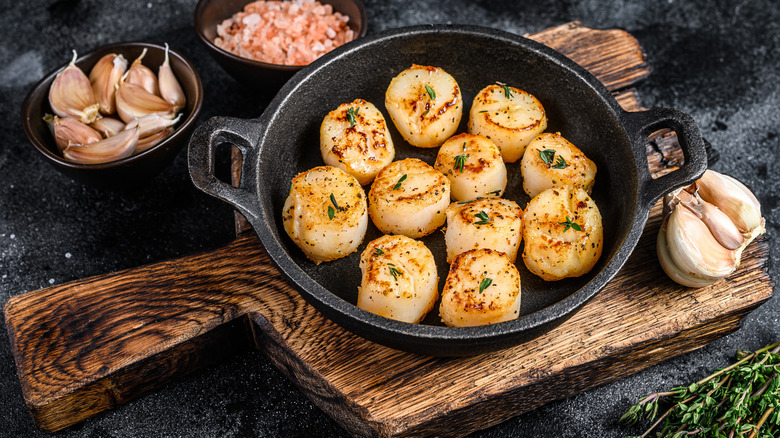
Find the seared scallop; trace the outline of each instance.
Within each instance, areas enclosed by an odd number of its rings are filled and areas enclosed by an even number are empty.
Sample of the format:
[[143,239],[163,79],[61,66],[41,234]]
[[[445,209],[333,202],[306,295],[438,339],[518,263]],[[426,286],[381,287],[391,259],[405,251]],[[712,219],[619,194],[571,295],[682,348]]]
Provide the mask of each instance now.
[[368,222],[366,199],[362,188],[355,178],[340,169],[330,166],[320,166],[298,174],[292,181],[290,191],[283,208],[283,221],[284,229],[296,245],[316,264],[341,258],[355,251],[364,238]]
[[453,200],[462,201],[491,196],[498,197],[502,195],[507,183],[507,172],[499,148],[491,141],[483,136],[464,133],[449,138],[440,148],[434,166],[437,170],[441,172],[450,180]]
[[492,324],[515,319],[519,316],[521,296],[521,281],[519,273],[515,266],[504,253],[485,248],[467,251],[457,256],[452,263],[442,293],[442,300],[440,306],[440,316],[445,325],[453,327],[462,327]]
[[522,257],[528,269],[545,280],[551,281],[580,276],[590,271],[601,255],[603,243],[602,219],[598,208],[595,203],[581,187],[563,186],[545,190],[531,200],[525,209],[523,234],[524,246]]
[[379,230],[386,234],[400,234],[415,238],[421,237],[431,233],[445,223],[445,211],[450,201],[450,182],[445,176],[426,163],[418,159],[408,158],[390,164],[378,174],[369,192],[369,202],[368,211],[373,222]]
[[455,79],[441,68],[428,66],[413,65],[392,79],[385,93],[385,106],[394,124],[404,139],[411,145],[424,148],[437,147],[455,133],[462,116],[462,98],[460,89]]
[[536,97],[522,90],[502,84],[494,84],[482,89],[475,97],[471,108],[467,132],[483,135],[489,138],[500,148],[504,161],[511,163],[520,159],[531,140],[545,130],[547,125],[546,113],[542,105]]
[[385,120],[381,112],[372,104],[362,99],[357,99],[350,103],[345,103],[326,115],[321,125],[320,132],[320,149],[325,164],[340,168],[356,178],[361,185],[368,185],[380,170],[393,161],[395,153],[394,146]]
[[360,267],[362,274],[362,281],[358,291],[358,307],[378,315],[405,322],[419,323],[433,307],[438,297],[438,279],[436,266],[432,253],[423,243],[401,235],[385,235],[369,243],[360,258]]
[[549,188],[565,185],[580,185],[590,194],[597,170],[595,163],[586,157],[583,152],[558,133],[542,133],[530,142],[521,162],[521,168],[524,191],[533,197]]
[[469,202],[451,204],[446,211],[446,225],[445,240],[448,262],[452,261],[454,257],[461,253],[472,249],[483,248],[488,248],[505,253],[510,260],[514,263],[516,259],[522,234],[523,225],[522,216],[522,209],[514,201],[498,198],[482,198]]

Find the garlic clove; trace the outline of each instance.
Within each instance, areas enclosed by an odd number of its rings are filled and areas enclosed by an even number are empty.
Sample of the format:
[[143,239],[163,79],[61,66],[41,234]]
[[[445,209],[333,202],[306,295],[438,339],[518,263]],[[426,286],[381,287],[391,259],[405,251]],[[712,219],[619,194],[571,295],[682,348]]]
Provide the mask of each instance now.
[[75,65],[77,54],[73,49],[73,58],[67,67],[56,76],[49,90],[49,103],[53,112],[61,117],[75,117],[85,124],[89,124],[99,117],[98,104],[92,89],[89,79],[79,67]]
[[138,135],[141,130],[137,129],[125,130],[111,137],[89,145],[71,144],[63,151],[63,155],[66,159],[75,163],[84,164],[97,164],[109,162],[125,158],[133,154],[139,138]]
[[175,112],[172,105],[171,105],[160,97],[150,93],[140,86],[122,81],[117,85],[116,100],[117,113],[124,122],[129,123],[135,119],[140,118],[153,113],[157,113],[166,118],[173,118]]
[[165,58],[163,64],[159,67],[158,74],[158,82],[160,94],[163,98],[165,100],[175,107],[175,111],[183,108],[186,103],[186,97],[169,64],[169,47],[166,42]]
[[701,178],[696,182],[697,194],[704,200],[716,206],[727,215],[742,233],[748,233],[759,227],[764,227],[758,202],[749,190],[741,183],[735,182],[736,180],[708,169]]
[[668,249],[667,243],[666,224],[662,224],[657,237],[657,252],[660,264],[665,273],[674,281],[681,285],[695,288],[702,287],[715,283],[718,280],[712,279],[702,279],[689,274],[681,270],[672,259]]
[[[142,139],[174,125],[181,119],[181,114],[174,119],[167,118],[157,113],[152,113],[137,119],[140,126],[140,138]],[[132,125],[128,125],[129,128]]]
[[138,140],[134,154],[138,154],[152,148],[157,145],[170,136],[173,131],[171,128],[166,128]]
[[717,280],[733,272],[736,268],[738,263],[735,252],[724,248],[714,237],[704,222],[687,208],[675,208],[667,219],[666,234],[666,241],[669,253],[676,266],[682,271],[692,276],[706,280]]
[[133,154],[137,141],[136,133],[132,131],[127,131],[127,134],[121,133],[97,143],[88,145],[70,144],[63,153],[63,156],[70,161],[81,164],[97,164],[111,162],[125,158]]
[[70,143],[89,144],[102,140],[100,133],[88,126],[73,118],[68,117],[62,118],[50,114],[46,114],[43,119],[47,122],[51,130],[59,152],[62,152]]
[[741,246],[745,240],[744,237],[737,227],[726,214],[710,203],[702,201],[700,211],[702,220],[710,231],[715,239],[725,248],[731,250],[735,250]]
[[136,59],[133,62],[126,74],[124,80],[128,83],[140,86],[153,95],[159,96],[160,92],[158,84],[158,79],[152,70],[142,64],[142,61],[147,52],[147,48],[144,48],[140,56]]
[[103,117],[88,125],[97,131],[105,138],[110,137],[125,129],[125,123],[115,118],[111,117]]
[[89,78],[93,92],[98,103],[100,111],[104,114],[113,114],[115,111],[115,106],[114,97],[116,89],[116,85],[127,70],[128,66],[128,62],[122,55],[112,54],[107,54],[97,62],[90,72]]

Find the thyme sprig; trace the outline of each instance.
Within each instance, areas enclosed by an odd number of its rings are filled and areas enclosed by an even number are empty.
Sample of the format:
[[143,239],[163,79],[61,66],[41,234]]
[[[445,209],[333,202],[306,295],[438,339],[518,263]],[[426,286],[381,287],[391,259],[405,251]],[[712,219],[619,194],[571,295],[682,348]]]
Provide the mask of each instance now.
[[479,211],[481,212],[475,214],[475,217],[479,219],[478,221],[474,222],[477,225],[484,225],[488,224],[491,219],[490,218],[487,213],[483,210]]
[[566,226],[565,227],[563,231],[565,232],[570,228],[572,228],[577,231],[582,231],[582,229],[581,225],[574,222],[567,216],[566,217],[566,221],[564,222],[559,222],[559,226],[560,225]]
[[353,127],[356,123],[356,117],[358,114],[360,107],[349,107],[347,111],[347,118],[350,124],[350,127]]
[[459,170],[461,174],[462,173],[463,173],[465,165],[466,162],[469,157],[469,154],[460,154],[455,157],[454,171],[455,170]]
[[511,89],[507,84],[501,82],[497,82],[495,83],[499,85],[503,88],[504,96],[508,99],[512,98]]
[[[752,353],[737,351],[737,362],[725,368],[719,369],[705,378],[690,385],[673,388],[669,391],[651,394],[640,398],[637,404],[630,407],[620,419],[621,423],[632,425],[644,419],[655,422],[639,437],[644,438],[656,431],[653,436],[679,438],[689,436],[723,438],[741,437],[748,438],[776,438],[780,436],[780,352],[780,341]],[[656,419],[662,398],[670,406]]]

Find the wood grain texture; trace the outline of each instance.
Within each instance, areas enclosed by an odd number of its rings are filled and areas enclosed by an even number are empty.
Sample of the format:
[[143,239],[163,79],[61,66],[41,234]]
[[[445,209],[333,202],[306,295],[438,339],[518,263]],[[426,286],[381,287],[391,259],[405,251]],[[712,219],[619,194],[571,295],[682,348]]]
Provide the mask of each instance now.
[[[741,268],[730,277],[704,289],[684,289],[666,278],[656,260],[654,242],[660,220],[660,206],[655,207],[637,248],[616,278],[570,319],[543,336],[503,351],[466,358],[435,358],[404,353],[365,341],[324,318],[285,282],[245,223],[237,220],[238,239],[218,250],[60,285],[13,297],[5,306],[5,320],[25,400],[40,428],[49,431],[59,430],[165,384],[169,380],[251,345],[260,349],[320,407],[354,435],[393,436],[430,436],[463,435],[502,421],[545,403],[628,375],[653,364],[701,346],[737,328],[741,318],[772,295],[772,283],[767,273],[768,241],[758,240],[746,250]],[[635,90],[625,88],[650,72],[637,42],[623,31],[593,31],[573,22],[530,36],[566,53],[604,81],[626,110],[642,108]],[[648,143],[648,166],[657,175],[681,163],[673,133],[659,132]]]

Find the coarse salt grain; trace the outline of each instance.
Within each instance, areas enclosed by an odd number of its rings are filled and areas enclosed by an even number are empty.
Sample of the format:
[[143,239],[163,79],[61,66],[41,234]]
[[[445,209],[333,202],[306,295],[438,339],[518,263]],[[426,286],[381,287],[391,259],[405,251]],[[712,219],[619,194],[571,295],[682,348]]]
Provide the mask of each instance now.
[[256,1],[246,5],[243,11],[237,13],[217,26],[218,37],[213,41],[218,47],[242,57],[273,64],[292,65],[306,65],[325,53],[355,38],[354,32],[347,26],[349,17],[333,11],[331,5],[324,5],[317,1]]

